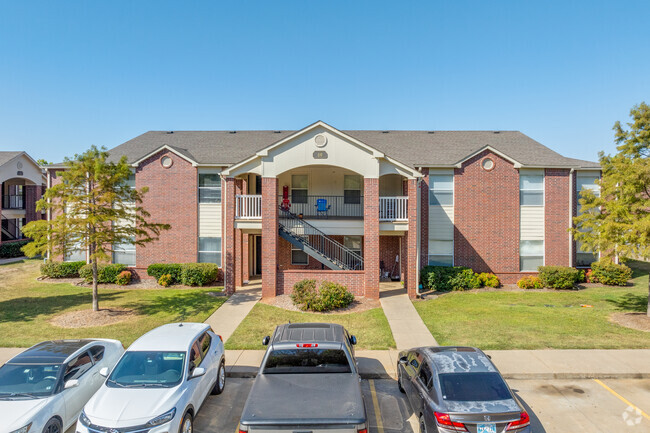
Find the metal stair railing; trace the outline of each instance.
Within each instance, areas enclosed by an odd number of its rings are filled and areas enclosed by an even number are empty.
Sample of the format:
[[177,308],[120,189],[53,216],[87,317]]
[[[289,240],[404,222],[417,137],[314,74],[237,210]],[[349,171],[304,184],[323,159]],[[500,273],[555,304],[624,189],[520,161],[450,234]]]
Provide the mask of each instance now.
[[346,270],[363,270],[363,258],[358,254],[339,242],[336,241],[317,228],[287,210],[280,209],[279,222],[280,230],[283,230],[305,245],[314,250],[326,258],[339,267]]
[[7,240],[14,240],[22,238],[22,233],[19,229],[15,222],[9,219],[2,215],[1,222],[1,228],[3,233],[10,239]]

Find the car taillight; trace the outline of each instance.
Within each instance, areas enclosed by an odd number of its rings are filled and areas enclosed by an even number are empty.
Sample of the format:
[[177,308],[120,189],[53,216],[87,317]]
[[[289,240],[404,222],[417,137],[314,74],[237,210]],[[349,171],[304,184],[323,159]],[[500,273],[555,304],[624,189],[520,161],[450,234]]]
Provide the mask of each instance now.
[[356,431],[359,433],[368,433],[368,431],[365,427],[364,429],[360,429]]
[[459,422],[451,421],[449,414],[434,412],[436,420],[439,425],[447,428],[452,427],[455,431],[460,432],[468,432],[464,424]]
[[506,429],[508,431],[521,429],[530,425],[530,420],[529,416],[526,411],[524,411],[520,413],[520,419],[516,421],[511,422]]
[[307,348],[318,347],[318,344],[316,343],[313,344],[309,343],[299,344],[300,343],[296,344],[296,347],[301,348]]
[[223,339],[221,335],[217,335],[217,337],[221,340],[219,341],[223,342]]

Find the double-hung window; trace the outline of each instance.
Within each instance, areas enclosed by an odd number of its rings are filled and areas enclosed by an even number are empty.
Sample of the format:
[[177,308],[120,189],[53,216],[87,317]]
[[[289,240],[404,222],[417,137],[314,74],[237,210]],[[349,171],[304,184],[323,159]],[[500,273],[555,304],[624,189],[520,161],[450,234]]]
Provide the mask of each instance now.
[[361,192],[363,184],[362,176],[358,175],[344,175],[344,204],[361,204]]
[[535,175],[520,175],[520,206],[544,206],[544,174]]
[[215,173],[199,173],[199,203],[221,203],[221,180],[219,174]]
[[520,240],[520,271],[527,271],[536,272],[539,266],[543,266],[544,262],[544,240]]
[[430,175],[430,205],[439,205],[444,206],[449,205],[453,205],[453,174],[445,175]]
[[344,246],[351,250],[353,252],[360,256],[362,256],[362,237],[360,236],[344,236]]
[[308,175],[291,175],[291,199],[292,203],[300,204],[304,204],[308,203]]
[[306,252],[296,247],[292,243],[291,250],[291,265],[309,265],[309,257]]
[[430,216],[433,220],[429,225],[428,256],[428,264],[432,266],[453,266],[454,258],[454,243],[453,238],[454,234],[453,215],[454,193],[454,176],[452,172],[446,173],[430,174],[429,179],[429,212]]
[[198,263],[213,263],[221,266],[221,237],[199,237],[199,242]]
[[[596,197],[600,196],[600,186],[595,182],[601,178],[598,173],[581,173],[579,172],[576,177],[576,191],[578,199],[581,197],[583,191],[591,191]],[[598,254],[591,251],[582,251],[582,242],[578,241],[576,243],[576,266],[581,267],[585,267],[598,260]],[[577,208],[578,215],[582,214],[581,206],[578,201]]]
[[136,262],[135,237],[132,237],[131,240],[113,245],[113,263],[118,264],[123,264],[127,266],[135,266]]

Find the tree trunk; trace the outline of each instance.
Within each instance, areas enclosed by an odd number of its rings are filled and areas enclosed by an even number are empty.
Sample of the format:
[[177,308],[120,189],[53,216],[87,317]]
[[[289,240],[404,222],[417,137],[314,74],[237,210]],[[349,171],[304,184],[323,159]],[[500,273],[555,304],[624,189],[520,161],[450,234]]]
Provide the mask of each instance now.
[[649,277],[648,286],[649,292],[648,297],[648,301],[647,316],[650,317],[650,271],[649,273]]
[[93,311],[99,311],[98,300],[98,268],[96,259],[93,259],[92,263],[93,279],[92,299],[92,303]]

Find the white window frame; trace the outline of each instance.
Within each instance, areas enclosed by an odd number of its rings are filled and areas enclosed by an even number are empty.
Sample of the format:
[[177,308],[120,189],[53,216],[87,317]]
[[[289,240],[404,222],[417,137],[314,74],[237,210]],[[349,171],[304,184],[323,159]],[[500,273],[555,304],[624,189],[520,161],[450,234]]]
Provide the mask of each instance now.
[[[303,250],[294,246],[295,245],[291,244],[291,263],[292,265],[301,266],[308,266],[309,264],[309,255]],[[300,251],[305,254],[306,258],[306,262],[302,263],[298,263],[294,262],[294,257],[293,252],[295,251]]]
[[[355,174],[344,174],[343,186],[344,204],[350,204],[357,205],[362,203],[363,190],[364,184],[364,180],[363,176]],[[345,183],[345,177],[357,177],[360,179],[359,183],[359,187],[355,189],[346,188]],[[345,200],[347,200],[346,191],[358,191],[359,193],[358,202],[349,202]]]
[[[455,177],[454,173],[429,173],[429,206],[454,206],[455,200]],[[441,177],[443,176],[447,176],[451,177],[451,189],[447,189],[435,188],[434,183],[432,180],[433,177]],[[436,193],[451,193],[451,204],[442,204],[433,202],[433,198],[435,197]]]
[[[581,206],[579,201],[583,188],[579,188],[580,183],[579,178],[591,178],[602,179],[602,172],[586,171],[584,172],[577,172],[575,182],[576,204],[576,214],[581,215]],[[580,248],[580,244],[577,240],[575,243],[575,264],[577,268],[589,268],[592,264],[586,265],[582,264],[578,266],[578,256],[581,254],[587,255],[588,254],[594,256],[595,260],[593,261],[598,261],[601,257],[601,252],[595,253],[592,251],[582,251]],[[597,188],[588,188],[598,197],[600,197],[601,190],[600,185],[596,185],[594,181],[593,185]]]
[[[200,236],[197,241],[197,263],[215,263],[213,262],[207,262],[201,261],[201,253],[213,254],[218,253],[219,255],[219,261],[215,264],[220,268],[222,267],[223,259],[223,255],[222,251],[223,247],[223,238],[218,236]],[[201,238],[208,239],[219,239],[219,243],[221,248],[214,250],[201,250]]]
[[[363,236],[359,235],[345,235],[344,238],[344,246],[360,256],[361,257],[363,257],[362,253],[363,251]],[[352,248],[351,246],[348,246],[348,240],[352,240],[352,238],[358,238],[360,244],[359,249]]]
[[538,269],[523,269],[521,265],[521,258],[524,257],[538,258],[541,255],[532,255],[528,254],[524,255],[521,254],[521,242],[541,242],[542,244],[541,249],[542,247],[542,254],[541,256],[542,260],[542,264],[539,266],[545,266],[545,239],[520,239],[519,246],[519,266],[520,272],[538,272]]
[[[213,204],[220,204],[222,201],[222,186],[219,174],[219,172],[198,172],[198,200],[199,204],[206,204],[204,203]],[[211,187],[200,186],[201,182],[201,175],[216,175],[219,180],[219,186],[209,186]],[[201,201],[201,191],[218,191],[219,193],[217,196],[217,201]]]
[[129,267],[135,267],[136,265],[137,258],[136,251],[136,247],[135,243],[133,243],[129,245],[129,249],[120,248],[118,249],[114,246],[113,245],[112,257],[112,261],[115,265],[116,264],[121,262],[115,260],[115,254],[120,252],[127,253],[133,253],[133,264],[121,263]]
[[[290,199],[292,203],[301,204],[309,204],[309,188],[310,178],[308,173],[292,173],[290,176],[290,195],[289,199]],[[298,188],[294,187],[293,182],[293,176],[305,176],[307,179],[307,188]],[[293,190],[300,191],[306,191],[305,202],[298,202],[294,201],[293,196]]]
[[[429,243],[432,242],[451,242],[451,246],[452,246],[450,254],[432,254],[428,251],[427,261],[427,265],[432,266],[448,266],[453,267],[455,264],[454,248],[455,244],[453,239],[429,239]],[[451,257],[451,265],[431,264],[431,257]]]
[[[519,194],[520,206],[525,207],[545,207],[545,174],[543,170],[541,173],[531,173],[529,174],[524,171],[522,172],[520,169],[519,175],[520,179],[519,190]],[[542,188],[538,189],[522,188],[521,181],[522,176],[530,177],[537,176],[541,177],[541,182]],[[541,193],[541,204],[523,204],[522,196],[527,192],[534,193]]]

